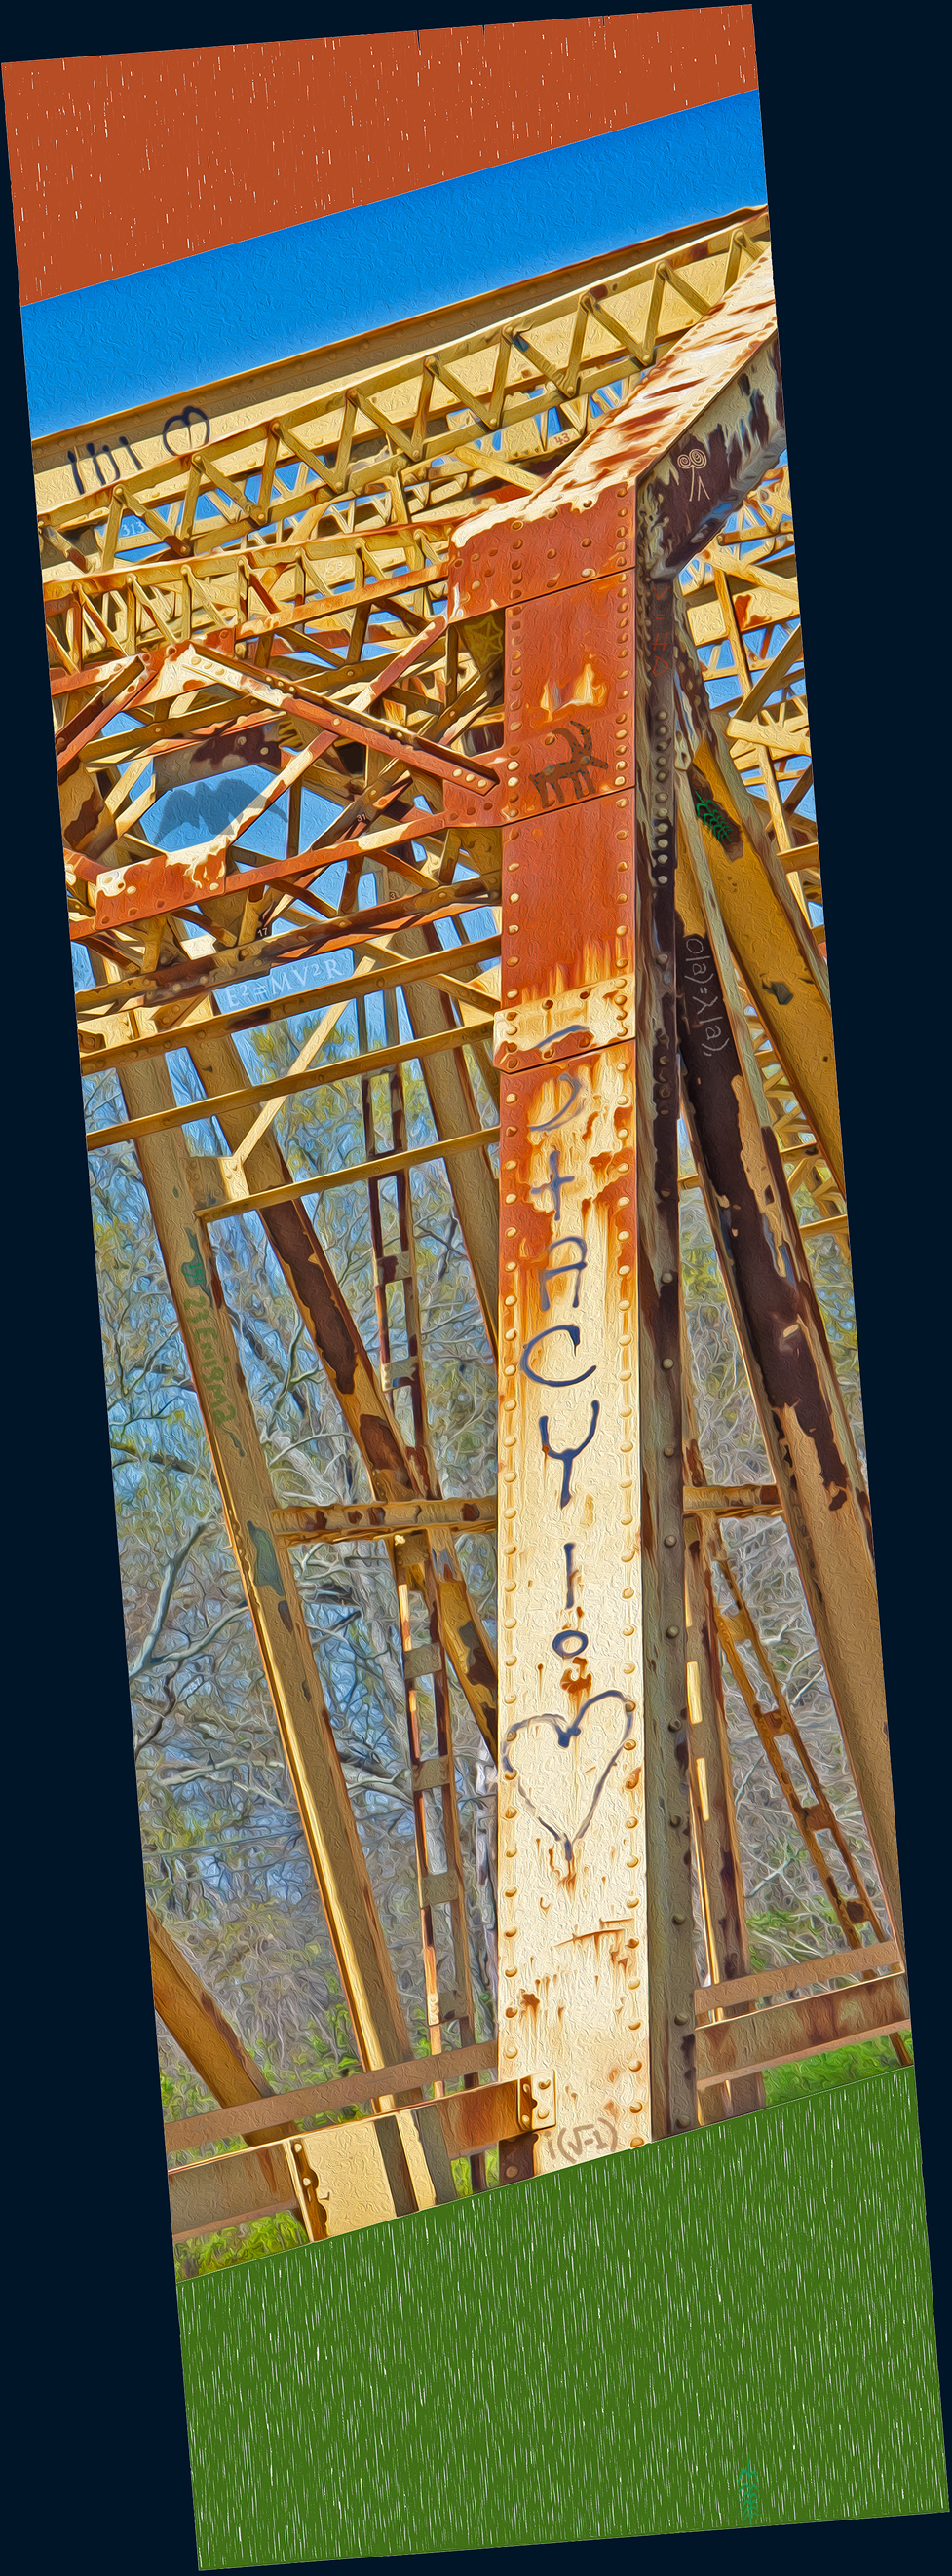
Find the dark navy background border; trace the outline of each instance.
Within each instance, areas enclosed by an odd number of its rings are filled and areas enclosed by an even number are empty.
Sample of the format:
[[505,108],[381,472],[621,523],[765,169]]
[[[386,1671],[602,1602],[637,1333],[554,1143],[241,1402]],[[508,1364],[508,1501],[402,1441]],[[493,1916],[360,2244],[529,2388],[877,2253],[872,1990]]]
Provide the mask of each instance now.
[[[5,781],[7,882],[29,886],[34,981],[20,968],[9,1067],[5,1280],[8,1718],[6,2081],[13,2148],[4,2233],[14,2431],[0,2526],[10,2535],[11,2564],[72,2576],[189,2576],[196,2566],[182,2372],[151,2019],[151,1998],[79,1082],[61,880],[39,588],[30,509],[7,508],[6,579],[23,607],[3,654],[7,723],[17,769]],[[930,171],[924,116],[930,29],[920,17],[867,13],[848,0],[754,7],[821,833],[872,1504],[878,1556],[917,2081],[943,2385],[948,2388],[948,1858],[939,1796],[948,1714],[946,1604],[949,1596],[943,1478],[951,1348],[941,1238],[944,1063],[948,1019],[940,774],[930,780],[922,757],[941,705],[921,516],[901,573],[904,441],[918,476],[943,447],[931,374],[918,428],[913,273],[898,245],[932,229],[921,193]],[[8,457],[18,455],[28,492],[29,436],[9,189],[0,207]],[[838,2571],[867,2568],[868,2521],[770,2533],[772,2564],[828,2537]],[[857,730],[842,747],[836,733],[841,660],[875,630],[872,678]],[[721,2553],[736,2546],[733,2533],[544,2552],[571,2565],[623,2563],[634,2549]],[[928,2567],[945,2517],[914,2517],[881,2526]],[[315,12],[279,36],[359,32],[410,22]],[[866,531],[879,526],[896,567],[891,596],[864,555]],[[103,51],[129,44],[129,19],[100,13],[94,30]],[[76,51],[76,22],[43,19],[49,52]],[[260,21],[226,24],[229,42],[261,38]],[[835,254],[836,293],[816,292],[824,260]]]

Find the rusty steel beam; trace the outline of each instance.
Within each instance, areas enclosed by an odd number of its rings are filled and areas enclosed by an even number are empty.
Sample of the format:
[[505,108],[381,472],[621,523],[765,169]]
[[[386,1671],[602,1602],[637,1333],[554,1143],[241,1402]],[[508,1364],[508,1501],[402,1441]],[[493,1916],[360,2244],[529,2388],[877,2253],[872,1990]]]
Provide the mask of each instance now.
[[716,1985],[696,1989],[695,2002],[699,2017],[731,2004],[746,2006],[772,1995],[793,1995],[811,1986],[825,1985],[835,1977],[847,1978],[855,1985],[858,1970],[866,1977],[883,1969],[905,1973],[894,1941],[886,1940],[862,1945],[860,1951],[850,1948],[818,1957],[808,1955],[798,1961],[774,1968],[755,1971],[746,1976]]
[[[390,417],[349,390],[318,475],[355,489],[354,527],[264,555],[244,477],[274,472],[282,431],[253,424],[228,463],[230,560],[203,527],[201,557],[227,625],[201,636],[187,529],[134,588],[113,560],[126,485],[110,494],[102,571],[49,583],[66,798],[74,933],[114,935],[113,1016],[94,1059],[151,1102],[136,1141],[174,1287],[185,1204],[191,1287],[217,1311],[185,1341],[335,1944],[349,1957],[361,2050],[379,2077],[389,1995],[380,1927],[365,1911],[319,1698],[304,1718],[293,1695],[304,1669],[289,1554],[295,1539],[383,1540],[396,1572],[426,1592],[430,1654],[444,1640],[488,1745],[496,1749],[493,1661],[466,1597],[450,1529],[477,1526],[436,1490],[420,1376],[412,1451],[394,1418],[386,1329],[376,1377],[280,1153],[257,1112],[281,1087],[247,1084],[233,1033],[309,1004],[275,997],[223,1022],[209,989],[317,950],[352,947],[356,974],[319,1001],[406,984],[406,1005],[487,1332],[501,1365],[500,2103],[502,2180],[761,2103],[763,2066],[828,2045],[836,2015],[892,2008],[856,1936],[857,1993],[746,2013],[749,1964],[718,1641],[728,1630],[711,1585],[719,1517],[784,1511],[899,1940],[868,1507],[792,1210],[798,1110],[773,1140],[745,1013],[751,996],[778,1061],[765,1074],[774,1107],[791,1091],[840,1190],[842,1167],[826,966],[806,921],[778,783],[801,723],[755,724],[771,690],[745,658],[731,555],[715,534],[780,453],[785,435],[769,259],[726,237],[718,303],[655,267],[641,353],[612,285],[605,314],[630,382],[674,315],[665,355],[589,436],[583,298],[561,359],[572,446],[544,476],[513,470],[519,365],[501,340],[471,435],[502,427],[502,459],[462,446],[465,525],[428,511],[424,546],[393,454],[394,569],[374,586],[360,480],[388,447]],[[369,1470],[374,1500],[354,1511],[278,1510],[260,1457],[237,1467],[216,1414],[224,1389],[243,1453],[250,1411],[218,1302],[205,1224],[255,1206]],[[293,780],[286,858],[229,875],[232,830],[185,871],[212,939],[191,941],[175,857],[138,840],[111,750],[114,869],[97,882],[98,725],[128,698],[134,759],[179,740],[163,709],[173,671],[189,691],[213,682],[222,739],[245,697],[277,775],[266,804]],[[776,1483],[747,1489],[702,1485],[678,1330],[678,1041],[697,1167],[765,1433]],[[444,2195],[447,2143],[483,2137],[489,2094],[422,2103],[418,2076],[412,2118],[386,2094],[379,2116],[321,2134],[332,2233]],[[502,894],[501,989],[491,1084],[500,1094],[501,1209],[465,1052],[482,1044],[488,996],[463,980],[489,944],[442,948],[435,917]],[[718,616],[745,691],[741,727],[710,710],[677,574],[706,547]],[[159,1131],[196,1113],[172,1108],[163,1071],[132,1054],[186,1045],[229,1142],[220,1207],[204,1184],[215,1167]],[[298,833],[303,778],[340,801],[346,883],[335,912],[304,880]],[[413,457],[433,463],[461,389],[436,369],[419,387]],[[523,2119],[518,2089],[541,2057],[558,2075],[561,2126]],[[292,2137],[297,2205],[326,2233],[313,2141]],[[363,659],[369,611],[387,601],[413,640]],[[97,621],[96,599],[123,630],[126,654],[78,670]],[[693,1838],[711,1981],[695,1998],[690,1881]],[[195,475],[177,458],[137,492],[149,519]],[[395,1125],[392,1152],[356,1169],[370,1184],[416,1158]],[[314,627],[326,624],[321,675],[295,657],[294,626]],[[240,2157],[212,2159],[226,2200],[274,2125]],[[478,476],[499,470],[517,497],[477,513]],[[777,848],[739,772],[760,758]],[[395,796],[407,772],[428,794],[420,831]],[[69,494],[61,529],[92,542],[92,520]],[[418,1609],[400,1582],[403,1644],[413,1656]],[[483,878],[452,885],[460,843]],[[287,415],[287,455],[302,461],[301,418]],[[381,900],[351,912],[365,867]],[[711,1066],[718,1014],[735,1055]],[[381,1316],[392,1275],[374,1236]],[[419,1314],[407,1305],[408,1350],[422,1361]],[[443,1903],[448,1882],[422,1868],[421,1888]],[[390,1063],[409,1053],[390,1008]],[[365,2158],[389,2140],[389,2183]],[[695,2035],[695,2007],[727,2016]],[[226,490],[209,455],[207,497]],[[339,387],[316,407],[327,430]]]
[[636,537],[638,592],[635,743],[637,863],[636,936],[637,1027],[638,1419],[641,1484],[641,1574],[643,1627],[645,1872],[651,2132],[655,2137],[694,2125],[697,2118],[693,2024],[693,1912],[691,1888],[692,1785],[688,1727],[683,1438],[679,1300],[678,1106],[674,915],[675,879],[675,730],[673,602],[670,582],[648,579],[652,491],[650,484],[638,494]]
[[[376,2145],[381,2120],[370,2118],[296,2135],[289,2143],[287,2157],[304,2180],[322,2237],[390,2219],[395,2213],[380,2166]],[[549,2132],[555,2121],[555,2094],[551,2078],[538,2075],[447,2095],[428,2106],[448,2160],[476,2156],[499,2143],[501,2183],[516,2179],[529,2165],[533,2139]],[[264,2191],[260,2170],[263,2160],[247,2150],[235,2150],[170,2170],[168,2177],[173,2233],[176,2239],[239,2223],[292,2206],[292,2199]]]
[[[711,1985],[745,1976],[750,1964],[744,1890],[713,1589],[708,1525],[690,1509],[691,1485],[685,1485],[684,1553],[689,1771],[694,1852]],[[705,2123],[764,2107],[762,2079],[756,2075],[708,2090],[700,2111]],[[680,1317],[684,1470],[689,1477],[702,1474],[697,1440],[691,1364],[682,1290]]]
[[[359,477],[386,450],[391,423],[327,381],[316,405],[337,457],[319,466],[326,488],[357,476],[354,529],[269,551],[270,589],[251,574],[257,531],[241,490],[262,465],[269,492],[283,425],[245,424],[226,468],[234,545],[202,554],[230,629],[201,643],[185,559],[143,568],[142,598],[111,568],[134,476],[112,494],[102,571],[48,583],[67,796],[80,745],[121,693],[160,705],[168,651],[193,687],[221,682],[221,716],[242,694],[279,716],[298,779],[286,859],[232,879],[216,843],[213,957],[178,958],[162,921],[146,922],[141,971],[128,936],[105,1029],[89,1070],[114,1065],[137,1088],[136,1050],[187,1045],[232,1156],[216,1210],[179,1138],[199,1273],[216,1303],[204,1222],[254,1205],[368,1466],[375,1502],[352,1513],[267,1508],[263,1459],[240,1473],[212,1434],[221,1388],[237,1397],[227,1334],[186,1342],[303,1817],[318,1859],[318,1777],[329,1814],[344,1785],[293,1707],[293,1674],[277,1621],[297,1635],[289,1550],[297,1538],[379,1539],[426,1597],[486,1741],[495,1750],[495,1675],[474,1620],[418,1423],[410,1452],[349,1316],[274,1139],[262,1133],[233,1034],[319,997],[274,998],[225,1022],[195,995],[293,956],[351,944],[357,973],[320,1004],[401,981],[448,1179],[493,1353],[500,1349],[500,2181],[757,2105],[764,2066],[837,2044],[838,2016],[909,2007],[903,1978],[770,2011],[743,2011],[750,1971],[712,1582],[718,1516],[784,1510],[900,1940],[867,1507],[731,962],[839,1187],[842,1185],[826,966],[710,706],[676,574],[709,544],[720,627],[735,651],[750,717],[765,691],[751,686],[725,566],[713,539],[785,438],[769,256],[740,271],[753,244],[734,233],[718,273],[719,303],[654,266],[642,349],[612,284],[604,307],[629,382],[674,328],[666,355],[588,438],[584,390],[564,455],[542,479],[515,468],[519,372],[503,338],[473,417],[450,443],[502,426],[502,458],[463,446],[466,492],[423,551],[393,456],[391,576],[371,591]],[[707,1487],[693,1437],[678,1318],[678,1044],[700,1177],[758,1405],[773,1405],[775,1485]],[[471,2153],[491,2115],[474,2088],[396,2122],[389,2083],[380,2117],[294,2139],[295,2193],[314,2233],[337,2232],[445,2194],[446,2150]],[[484,947],[442,948],[435,913],[475,899],[494,903],[501,848],[500,1205],[464,1053],[487,995],[464,992]],[[297,852],[300,778],[345,806],[344,830],[388,789],[395,838],[431,846],[415,874],[394,846],[346,843],[347,882],[333,923]],[[130,881],[98,890],[70,852],[78,937],[89,937],[92,901],[105,922],[147,911],[146,844],[118,844]],[[435,459],[463,392],[441,356],[414,396],[413,455]],[[228,2204],[234,2218],[254,2149],[171,2177],[179,2211]],[[253,1489],[284,1612],[250,1579],[238,1494]],[[385,663],[361,659],[371,601],[388,599],[415,639]],[[136,1138],[175,1255],[171,1137]],[[741,1078],[712,1071],[710,1011],[697,1009],[699,940]],[[104,583],[126,659],[78,672]],[[135,488],[156,535],[190,469],[177,458]],[[578,392],[591,313],[560,314],[562,398]],[[538,2063],[552,2063],[562,2125],[525,2118],[523,2088]],[[393,788],[407,770],[445,810],[413,835]],[[336,619],[317,696],[292,628]],[[711,1983],[695,1998],[690,1851],[697,1863]],[[55,503],[45,534],[94,542],[87,507]],[[161,1068],[140,1066],[148,1125],[188,1116],[155,1105],[172,1097]],[[357,1879],[330,1894],[337,1940],[352,1946]],[[448,601],[445,676],[415,681]],[[517,497],[474,512],[479,474],[500,472]],[[387,1986],[379,1925],[356,1941],[363,1969]],[[293,933],[260,938],[285,876]],[[781,845],[788,836],[764,728],[762,768]],[[350,909],[366,854],[381,900],[363,915]],[[451,888],[459,835],[486,876]],[[308,455],[297,410],[283,422],[289,457]],[[174,886],[176,861],[150,857],[157,892]],[[255,632],[257,669],[234,660],[235,642]],[[676,791],[676,724],[692,766]]]
[[[310,2116],[330,2117],[344,2109],[364,2109],[375,2100],[374,2079],[388,2096],[411,2098],[425,2084],[455,2082],[496,2068],[495,2042],[487,2042],[468,2047],[406,2060],[389,2067],[353,2075],[323,2079],[321,2083],[268,2098],[274,2103],[274,2116],[288,2114],[288,2134],[295,2133]],[[234,2129],[211,2111],[166,2124],[165,2135],[167,2151],[218,2143]],[[262,2118],[267,2116],[260,2106],[247,2101],[238,2106],[242,2132],[252,2144]]]
[[[331,2127],[321,2133],[320,2173],[316,2170],[312,2136],[294,2135],[284,2151],[293,2170],[299,2198],[311,2211],[313,2237],[323,2239],[391,2220],[402,2213],[380,2150],[386,2126],[368,2120]],[[259,2193],[255,2159],[243,2150],[170,2168],[167,2178],[173,2237],[176,2241],[244,2224],[253,2218],[276,2215],[290,2205],[282,2195],[267,2199]],[[417,2187],[420,2207],[433,2206],[433,2191],[424,2168]]]
[[689,789],[681,787],[678,883],[679,1029],[685,1114],[731,1311],[882,1884],[893,1932],[904,1947],[875,1574],[868,1500],[741,1007]]
[[[377,1501],[395,1505],[413,1503],[422,1492],[422,1479],[407,1449],[310,1217],[299,1201],[287,1200],[261,1211],[262,1222],[289,1289],[366,1466]],[[440,1534],[436,1568],[447,1651],[461,1687],[494,1759],[496,1748],[496,1677],[492,1647],[469,1595],[450,1532]],[[238,1047],[209,1000],[180,1034],[205,1093],[219,1096],[218,1117],[231,1152],[236,1152],[255,1124],[258,1112]],[[274,1136],[266,1131],[252,1149],[245,1167],[251,1185],[270,1190],[291,1178]],[[412,1582],[422,1582],[422,1558],[414,1555],[412,1541],[403,1548]]]
[[698,2082],[701,2089],[743,2075],[752,2075],[851,2043],[903,2033],[910,2026],[909,1999],[905,1976],[883,1978],[697,2027]]
[[[551,2078],[536,2071],[531,2077],[495,2082],[439,2096],[428,2107],[453,2159],[497,2144],[501,2138],[523,2131],[543,2132],[554,2124],[555,2089]],[[254,2143],[246,2150],[235,2149],[176,2170],[196,2172],[239,2162],[254,2152]],[[326,2127],[288,2133],[301,2137],[312,2157],[319,2159],[322,2145],[332,2132]],[[359,2121],[362,2129],[377,2129],[388,2115],[368,2109]]]
[[299,2214],[298,2196],[288,2166],[287,2177],[276,2177],[270,2188],[263,2170],[264,2158],[242,2155],[224,2159],[211,2169],[184,2167],[172,2169],[168,2177],[169,2199],[173,2238],[176,2243],[234,2226],[286,2213]]
[[[200,1019],[207,996],[194,990],[192,981],[173,968],[161,970],[162,981],[146,974],[126,978],[126,989],[103,1006],[98,980],[76,996],[81,1067],[87,1075],[121,1068],[124,1063],[180,1050],[185,1024]],[[430,964],[430,952],[416,962],[396,959],[389,944],[374,949],[372,970],[303,992],[275,993],[221,1015],[223,1033],[231,1035],[294,1018],[411,982],[418,976],[440,985],[446,979],[440,960]],[[442,953],[451,958],[453,987],[498,955],[498,938],[494,935]],[[262,962],[231,952],[214,969],[218,985],[247,981],[252,972],[264,973]],[[149,1031],[129,1033],[123,1014],[133,1009],[147,1009],[155,1015]],[[118,1043],[102,1043],[106,1027],[114,1028],[118,1020],[127,1032]]]
[[693,1516],[702,1515],[710,1519],[774,1517],[781,1512],[780,1498],[775,1485],[723,1486],[687,1483],[684,1488],[683,1510]]
[[712,818],[702,824],[704,848],[729,945],[794,1095],[814,1132],[840,1193],[845,1187],[828,975],[810,928],[790,891],[782,859],[770,841],[762,815],[732,763],[728,743],[707,698],[703,675],[681,605],[677,663],[681,706],[692,756],[688,777],[696,809]]
[[[250,2108],[250,2096],[259,2102],[270,2099],[272,2090],[204,1985],[151,1906],[147,1910],[153,1989],[156,2010],[181,2050],[221,2106]],[[271,2129],[261,2133],[262,2144],[290,2131]]]
[[[540,2055],[556,2072],[560,2127],[536,2141],[535,2164],[545,2170],[643,2139],[650,2129],[641,1760],[641,1615],[638,1573],[639,1481],[631,1434],[637,1373],[635,1134],[633,581],[630,573],[600,586],[596,605],[577,579],[568,513],[555,525],[516,524],[500,547],[504,575],[524,575],[505,627],[506,718],[511,792],[503,836],[502,1010],[499,1023],[500,1151],[500,2074],[530,2070]],[[550,781],[555,691],[567,702],[587,663],[590,614],[598,622],[592,658],[605,701],[615,690],[619,644],[628,667],[594,750],[600,769],[578,779],[579,800],[567,811]],[[621,1586],[593,1537],[610,1516],[620,1520]],[[605,804],[592,792],[599,777],[615,779],[615,723],[623,738],[618,792]],[[481,564],[460,566],[461,608],[472,604]],[[559,593],[544,597],[551,552],[558,552]],[[506,2171],[527,2170],[528,2159],[512,2149]],[[586,908],[575,901],[580,872],[589,884]],[[569,736],[568,769],[585,739]]]
[[[499,1234],[498,1188],[488,1152],[447,1155],[444,1169],[470,1264],[493,1360],[498,1362],[498,1256]],[[461,1029],[459,1052],[426,1056],[419,1062],[438,1137],[445,1141],[478,1131],[482,1122],[463,1052],[464,1033]],[[415,1039],[435,1039],[454,1023],[448,998],[423,980],[408,984],[403,998]],[[440,950],[421,930],[404,932],[393,942],[396,951],[418,960],[428,952],[452,972],[453,950]]]
[[[222,1499],[227,1527],[250,1609],[288,1766],[360,2053],[367,2065],[391,2063],[408,2053],[403,2015],[294,1578],[286,1541],[270,1527],[275,1501],[212,1254],[200,1245],[197,1198],[189,1154],[178,1130],[141,1137],[137,1152]],[[147,1062],[127,1065],[120,1079],[128,1115],[146,1116],[172,1102],[172,1086],[164,1065]],[[416,2207],[417,2197],[402,2138],[395,2124],[380,2134],[396,2206]],[[424,2111],[421,2120],[425,2156],[440,2198],[455,2197],[449,2165]]]
[[[293,2134],[293,2123],[264,2125],[258,2105],[270,2099],[271,2090],[217,2005],[153,1909],[147,1909],[155,2009],[191,2065],[221,2105],[233,2107],[238,2117],[249,2110],[248,2093],[256,2097],[253,2136],[241,2129],[247,2145],[277,2148],[277,2153],[261,2153],[248,2161],[248,2172],[260,2201],[260,2214],[289,2209],[299,2218],[310,2241],[316,2241],[325,2233],[321,2213],[289,2141]],[[233,2126],[225,2131],[221,2123],[219,2133],[233,2134]]]
[[[497,795],[447,786],[446,805],[475,829],[503,824],[501,1011],[496,1055],[502,1069],[500,1510],[501,1702],[500,1843],[503,2067],[541,2045],[557,2069],[564,2123],[545,2160],[557,2162],[693,2124],[696,2116],[679,1374],[673,576],[780,452],[784,435],[769,262],[764,256],[534,497],[474,520],[452,558],[448,597],[452,620],[505,617],[505,730]],[[623,1581],[608,1601],[587,1532],[620,1525]],[[563,1757],[576,1742],[594,1795],[587,1809]],[[546,1702],[567,1693],[559,1717]]]
[[384,1540],[417,1535],[431,1528],[474,1534],[495,1532],[497,1517],[496,1496],[485,1498],[442,1498],[403,1504],[282,1506],[274,1512],[273,1523],[289,1539],[308,1541]]

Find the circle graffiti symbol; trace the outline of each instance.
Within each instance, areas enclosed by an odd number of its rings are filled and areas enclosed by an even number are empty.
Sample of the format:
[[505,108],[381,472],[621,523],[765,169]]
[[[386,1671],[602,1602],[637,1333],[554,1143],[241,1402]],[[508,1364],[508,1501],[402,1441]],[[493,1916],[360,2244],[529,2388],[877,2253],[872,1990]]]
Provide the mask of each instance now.
[[609,2153],[617,2149],[617,2132],[610,2122],[604,2120],[598,2123],[589,2122],[571,2129],[560,2129],[557,2138],[558,2151],[568,2162],[578,2162],[600,2153]]
[[[196,445],[200,447],[208,444],[210,437],[210,423],[207,415],[199,406],[188,406],[181,412],[170,416],[165,422],[163,429],[163,444],[170,456],[189,455]],[[181,430],[186,443],[181,450],[173,446],[170,434],[174,430]],[[192,434],[193,423],[201,424],[203,435],[196,439]]]

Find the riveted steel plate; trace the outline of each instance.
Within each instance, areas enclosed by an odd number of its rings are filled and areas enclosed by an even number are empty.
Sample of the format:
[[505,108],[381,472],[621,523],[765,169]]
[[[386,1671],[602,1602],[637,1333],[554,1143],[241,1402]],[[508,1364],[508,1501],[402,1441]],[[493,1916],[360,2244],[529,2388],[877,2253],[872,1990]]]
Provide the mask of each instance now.
[[512,607],[506,618],[505,739],[499,762],[504,774],[503,818],[571,807],[631,783],[633,773],[635,609],[634,574],[627,573],[558,593],[555,598]]
[[456,618],[476,615],[594,580],[633,564],[634,496],[620,481],[601,493],[589,490],[543,512],[533,503],[532,514],[502,510],[454,549],[449,574],[449,617]]
[[[443,784],[443,810],[447,820],[457,827],[469,826],[473,828],[498,826],[502,816],[504,800],[503,746],[487,745],[484,737],[490,728],[483,728],[480,732],[478,755],[481,760],[497,762],[500,772],[500,785],[482,792],[474,777],[446,778]],[[467,741],[465,736],[460,738],[462,746]]]
[[503,833],[501,1005],[545,1002],[569,991],[590,989],[634,970],[635,875],[634,795],[630,790],[517,823]]
[[503,1078],[501,1088],[500,1208],[499,1649],[499,2065],[501,2078],[551,2064],[558,2091],[557,2127],[536,2142],[536,2171],[635,2145],[649,2133],[641,1538],[635,1170],[636,1050],[630,1042],[574,1061],[569,1071],[540,1068]]
[[494,1026],[494,1062],[513,1071],[567,1061],[580,1052],[636,1036],[636,995],[633,975],[622,974],[590,988],[572,989],[497,1014]]
[[104,930],[174,912],[190,904],[199,904],[223,890],[226,876],[226,854],[212,845],[208,851],[190,852],[177,856],[156,848],[155,858],[102,870],[95,880],[95,918],[97,930]]

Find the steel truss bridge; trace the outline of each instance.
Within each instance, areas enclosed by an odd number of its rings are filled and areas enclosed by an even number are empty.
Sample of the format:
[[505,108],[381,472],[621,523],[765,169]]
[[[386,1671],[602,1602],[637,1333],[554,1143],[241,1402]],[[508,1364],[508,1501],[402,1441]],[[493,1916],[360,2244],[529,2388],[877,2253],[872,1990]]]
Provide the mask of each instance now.
[[[178,2238],[289,2208],[312,2239],[454,2197],[460,2156],[479,2190],[494,2146],[503,2183],[758,2108],[766,2069],[857,2038],[888,2034],[901,2060],[909,2022],[869,1502],[810,1267],[814,1236],[848,1237],[816,829],[801,813],[812,779],[767,217],[753,210],[36,444],[35,476],[82,1070],[116,1078],[125,1114],[89,1136],[94,1171],[118,1144],[134,1145],[363,2071],[277,2096],[164,1922],[149,1913],[157,2010],[219,2109],[168,2124],[173,2227]],[[294,1570],[301,1545],[386,1551],[399,1623],[430,2058],[414,2054]],[[241,1214],[259,1225],[363,1467],[363,1502],[288,1505],[276,1495],[216,1267],[216,1230]],[[411,1174],[440,1160],[498,1374],[498,1492],[441,1493],[427,1403]],[[731,1674],[840,1931],[828,1956],[752,1970],[723,1690]],[[751,1613],[730,1550],[735,1525],[771,1514],[785,1521],[879,1881],[858,1866]],[[682,1293],[679,1210],[700,1189],[772,1476],[768,1484],[716,1486],[701,1454]],[[497,1778],[497,2036],[477,2043],[453,1742],[453,1696],[470,1711]],[[361,1098],[366,1153],[344,1169],[292,1173],[274,1133],[284,1103],[332,1079]],[[343,1183],[366,1192],[378,1345],[368,1351],[321,1238],[324,1194]],[[167,788],[246,767],[266,777],[215,839],[172,851],[157,838]],[[322,1013],[287,1074],[254,1083],[239,1039]],[[498,1649],[470,1593],[460,1543],[468,1531],[497,1537]],[[410,1144],[403,1066],[423,1077],[431,1137]],[[272,812],[283,816],[281,857],[255,846]],[[194,1121],[215,1122],[220,1152],[191,1151]],[[308,843],[304,792],[332,813]],[[338,1024],[357,1029],[350,1055],[326,1053]]]

